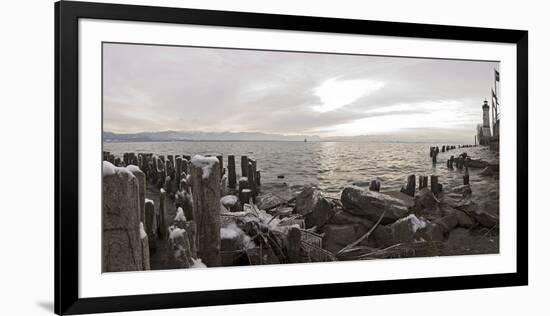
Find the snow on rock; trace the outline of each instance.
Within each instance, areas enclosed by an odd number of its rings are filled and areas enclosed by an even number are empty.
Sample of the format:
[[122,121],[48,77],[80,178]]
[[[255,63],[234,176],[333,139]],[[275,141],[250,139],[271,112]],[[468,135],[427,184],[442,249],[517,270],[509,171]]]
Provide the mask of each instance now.
[[193,262],[190,268],[207,268],[207,267],[202,261],[199,257],[199,259],[193,259],[192,257],[192,262]]
[[145,198],[145,203],[152,203],[154,206],[154,201],[148,198]]
[[205,157],[200,155],[196,155],[191,159],[191,163],[196,167],[202,169],[202,175],[203,179],[207,179],[212,171],[213,166],[218,163],[219,163],[218,159],[215,157]]
[[179,221],[184,222],[186,221],[186,217],[185,216],[182,208],[180,207],[178,207],[176,217],[175,215],[174,221]]

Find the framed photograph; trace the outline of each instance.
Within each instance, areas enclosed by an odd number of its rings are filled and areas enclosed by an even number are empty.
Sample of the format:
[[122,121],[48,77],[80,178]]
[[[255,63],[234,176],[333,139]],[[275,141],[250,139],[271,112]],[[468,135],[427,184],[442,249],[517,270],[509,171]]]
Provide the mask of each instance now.
[[55,310],[59,315],[279,301],[527,285],[527,90],[528,31],[174,8],[62,1],[55,4],[56,121]]

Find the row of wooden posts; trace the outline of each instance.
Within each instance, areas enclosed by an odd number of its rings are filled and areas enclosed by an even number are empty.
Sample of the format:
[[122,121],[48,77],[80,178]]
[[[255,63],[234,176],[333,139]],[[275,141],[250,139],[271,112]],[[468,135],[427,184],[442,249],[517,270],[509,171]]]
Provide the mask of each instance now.
[[[106,150],[103,154],[103,160],[111,162],[114,166],[122,166],[135,165],[145,172],[150,182],[158,184],[159,187],[165,187],[166,177],[170,177],[169,181],[175,181],[176,186],[179,187],[182,173],[189,174],[188,166],[191,159],[191,155],[155,155],[152,153],[124,153],[122,158],[115,156]],[[244,189],[250,189],[253,199],[257,196],[261,183],[261,171],[257,169],[257,161],[245,155],[241,156],[241,177],[237,180],[235,155],[227,155],[227,168],[224,168],[224,162],[223,155],[216,155],[219,162],[220,175],[220,179],[224,177],[227,170],[227,187],[230,189],[237,189],[238,184],[239,193]],[[169,187],[166,190],[171,194],[173,188]]]
[[[185,219],[196,222],[197,230],[197,255],[209,266],[219,265],[219,233],[220,209],[219,205],[221,196],[227,193],[238,194],[241,204],[248,203],[255,203],[261,183],[261,172],[257,168],[257,161],[246,156],[241,156],[241,177],[237,180],[235,155],[227,155],[227,168],[224,168],[223,156],[219,155],[211,173],[204,179],[202,168],[194,167],[190,155],[155,155],[151,153],[125,153],[119,158],[108,152],[103,152],[103,159],[118,167],[135,165],[143,175],[139,190],[139,200],[143,202],[139,209],[139,220],[143,223],[144,229],[148,237],[149,248],[155,250],[155,239],[160,238],[166,239],[169,234],[168,229],[169,223],[165,223],[165,200],[167,196],[175,199],[176,208],[181,207],[185,212]],[[145,198],[145,185],[146,181],[155,185],[160,191],[160,205],[156,213],[154,202]],[[202,192],[199,194],[191,194],[191,192]]]
[[432,162],[435,164],[437,161],[437,155],[441,152],[447,152],[451,150],[463,148],[477,147],[477,145],[470,145],[464,144],[462,145],[445,145],[441,146],[441,151],[439,146],[430,146],[429,156],[432,158]]

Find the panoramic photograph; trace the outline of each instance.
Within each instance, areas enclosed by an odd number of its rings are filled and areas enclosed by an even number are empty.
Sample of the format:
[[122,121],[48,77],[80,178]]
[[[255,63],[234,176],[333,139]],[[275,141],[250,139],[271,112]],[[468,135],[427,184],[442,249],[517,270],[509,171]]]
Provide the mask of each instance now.
[[102,272],[109,272],[241,266],[468,255],[499,254],[499,169],[500,75],[499,61],[447,59],[160,45],[104,42],[102,49]]

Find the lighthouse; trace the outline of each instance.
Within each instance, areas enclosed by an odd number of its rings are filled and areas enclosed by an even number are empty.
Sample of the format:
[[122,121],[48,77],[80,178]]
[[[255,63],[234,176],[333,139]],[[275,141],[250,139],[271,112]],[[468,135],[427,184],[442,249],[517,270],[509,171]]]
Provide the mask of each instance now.
[[478,141],[480,145],[488,145],[490,140],[491,135],[491,131],[489,115],[489,110],[490,108],[486,99],[483,103],[482,107],[483,113],[483,122],[482,124],[478,124],[477,129],[477,141]]
[[490,106],[489,108],[488,103],[488,102],[489,101],[485,100],[482,106],[483,112],[483,128],[490,128],[489,113]]

